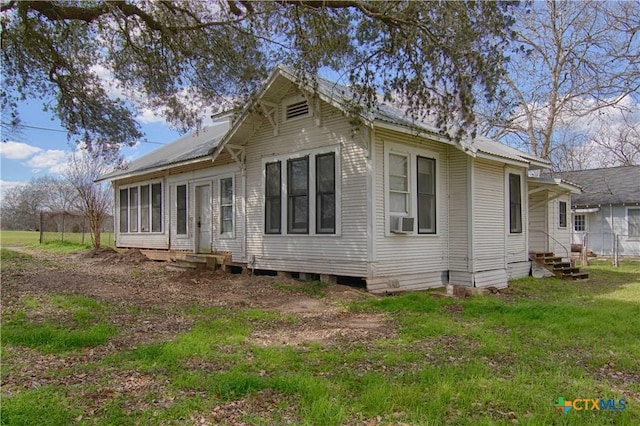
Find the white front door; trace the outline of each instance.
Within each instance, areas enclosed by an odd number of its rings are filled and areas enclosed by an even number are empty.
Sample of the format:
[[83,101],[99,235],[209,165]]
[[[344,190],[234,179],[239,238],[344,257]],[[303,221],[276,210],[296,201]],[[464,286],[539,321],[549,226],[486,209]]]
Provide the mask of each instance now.
[[203,185],[195,187],[196,199],[196,227],[197,231],[196,236],[196,251],[199,253],[211,253],[211,229],[212,225],[211,210],[211,206],[210,185]]

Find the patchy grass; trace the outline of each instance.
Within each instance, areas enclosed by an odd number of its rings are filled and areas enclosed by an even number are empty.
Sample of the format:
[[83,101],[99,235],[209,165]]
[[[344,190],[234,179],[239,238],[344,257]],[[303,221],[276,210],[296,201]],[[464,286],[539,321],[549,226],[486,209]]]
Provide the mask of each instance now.
[[46,353],[65,353],[79,348],[92,347],[104,344],[117,333],[115,327],[100,320],[105,309],[99,302],[79,295],[70,295],[60,294],[48,297],[42,300],[29,296],[22,298],[23,309],[3,313],[1,341],[3,345],[14,345],[35,348]]
[[[640,425],[640,263],[625,263],[618,269],[596,263],[588,268],[592,278],[587,282],[523,279],[512,282],[509,290],[497,296],[460,299],[433,298],[428,291],[369,299],[353,304],[343,318],[364,312],[384,313],[398,328],[397,336],[379,340],[339,341],[332,345],[315,344],[258,346],[251,338],[256,330],[274,330],[296,322],[296,316],[264,309],[197,306],[167,308],[166,315],[189,317],[194,326],[163,341],[141,344],[56,371],[59,376],[93,375],[94,380],[18,391],[3,397],[2,419],[10,424],[69,424],[75,419],[81,424],[198,424],[200,418],[215,424],[308,424],[313,425],[400,424],[489,425],[497,424],[560,425]],[[53,351],[45,342],[60,342],[62,350],[77,355],[82,345],[63,342],[71,332],[87,332],[119,314],[118,307],[77,295],[57,294],[22,298],[19,311],[3,313],[2,346],[30,346],[46,354]],[[553,407],[560,396],[569,401],[581,398],[626,400],[627,410],[572,410],[564,414]],[[324,298],[326,287],[310,290],[315,283],[295,285],[272,284],[278,288]],[[9,369],[19,364],[19,355],[5,359]],[[8,262],[26,261],[18,256]],[[131,311],[144,316],[144,309]]]

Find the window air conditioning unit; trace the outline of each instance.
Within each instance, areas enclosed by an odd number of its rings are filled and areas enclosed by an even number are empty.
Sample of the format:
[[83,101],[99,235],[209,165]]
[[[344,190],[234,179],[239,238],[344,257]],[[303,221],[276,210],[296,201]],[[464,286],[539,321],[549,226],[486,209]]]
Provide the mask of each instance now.
[[391,232],[400,234],[404,234],[409,232],[413,232],[414,228],[414,217],[392,216],[391,219]]

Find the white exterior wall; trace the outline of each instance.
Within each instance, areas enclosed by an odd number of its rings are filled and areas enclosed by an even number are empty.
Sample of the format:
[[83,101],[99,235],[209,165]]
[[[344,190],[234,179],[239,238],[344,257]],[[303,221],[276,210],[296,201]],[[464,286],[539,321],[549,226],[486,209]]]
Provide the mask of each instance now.
[[503,164],[476,158],[473,162],[473,231],[473,247],[472,268],[473,272],[488,271],[497,269],[506,270],[506,249],[505,245],[508,221],[505,221],[506,210],[505,187],[504,189],[505,173]]
[[[447,283],[447,272],[449,268],[449,208],[448,204],[449,186],[448,151],[445,144],[421,140],[418,144],[416,139],[409,135],[378,129],[375,136],[374,152],[375,222],[373,227],[375,231],[375,258],[367,282],[367,288],[374,292],[413,290],[442,286]],[[421,235],[416,233],[404,234],[392,234],[388,232],[389,226],[385,205],[385,193],[387,186],[385,179],[385,144],[404,144],[409,150],[415,150],[422,155],[429,156],[431,152],[439,156],[436,163],[437,234]]]
[[[449,157],[449,178],[451,195],[449,197],[449,247],[450,251],[449,262],[450,271],[463,272],[469,272],[471,252],[470,242],[472,238],[470,233],[472,216],[471,203],[471,157],[455,148],[450,148]],[[452,275],[456,281],[465,281],[462,277],[452,272]]]
[[[278,123],[278,134],[274,135],[274,128],[265,120],[246,144],[246,168],[247,190],[246,208],[247,226],[246,239],[247,261],[249,266],[258,269],[365,277],[367,273],[367,157],[360,136],[353,137],[351,126],[341,112],[327,104],[322,103],[321,127],[310,116],[282,122],[282,105],[276,115]],[[265,161],[278,157],[283,159],[283,167],[286,167],[286,155],[298,153],[303,154],[307,151],[328,146],[336,146],[337,165],[340,169],[339,179],[336,183],[336,235],[284,235],[285,223],[282,235],[268,235],[264,233],[264,187],[263,166]],[[316,226],[310,222],[309,227]]]
[[529,209],[529,250],[534,251],[545,252],[549,250],[547,231],[549,225],[547,224],[549,212],[548,205],[546,204],[547,196],[547,191],[543,190],[529,195],[528,200],[530,208]]
[[[598,255],[605,256],[613,256],[614,234],[618,236],[618,251],[619,255],[624,256],[636,257],[640,256],[640,239],[629,237],[627,210],[628,208],[636,209],[640,207],[636,205],[627,206],[617,205],[603,205],[599,207],[599,211],[585,214],[586,222],[586,232],[579,232],[573,231],[572,242],[583,244],[585,233],[587,236],[587,248]],[[571,224],[573,228],[573,213]]]
[[[548,220],[549,227],[548,232],[550,236],[549,244],[550,248],[556,255],[565,258],[570,258],[571,252],[571,216],[570,209],[571,205],[570,200],[570,196],[567,192],[549,203],[549,222]],[[567,226],[563,228],[559,226],[559,202],[565,201],[567,208]]]
[[[196,206],[195,197],[195,186],[209,185],[211,189],[212,223],[207,224],[212,228],[212,250],[231,251],[229,247],[234,248],[234,261],[236,260],[235,256],[242,256],[242,252],[236,248],[242,247],[241,240],[243,233],[243,222],[238,205],[238,198],[237,187],[241,174],[237,165],[233,164],[171,175],[167,180],[170,194],[168,198],[170,214],[170,248],[176,250],[195,251],[196,218],[195,213]],[[234,214],[235,238],[221,240],[219,233],[219,210],[217,198],[219,193],[218,180],[220,176],[226,177],[235,176],[235,195]],[[178,235],[176,231],[176,186],[187,184],[187,235]]]

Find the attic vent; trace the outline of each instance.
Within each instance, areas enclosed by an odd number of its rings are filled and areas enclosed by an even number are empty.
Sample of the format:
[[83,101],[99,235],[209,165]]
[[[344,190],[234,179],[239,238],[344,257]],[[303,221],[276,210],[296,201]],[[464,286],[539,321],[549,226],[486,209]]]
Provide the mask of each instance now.
[[299,102],[293,103],[286,106],[286,119],[288,120],[293,118],[298,117],[304,116],[309,114],[309,106],[306,100]]

